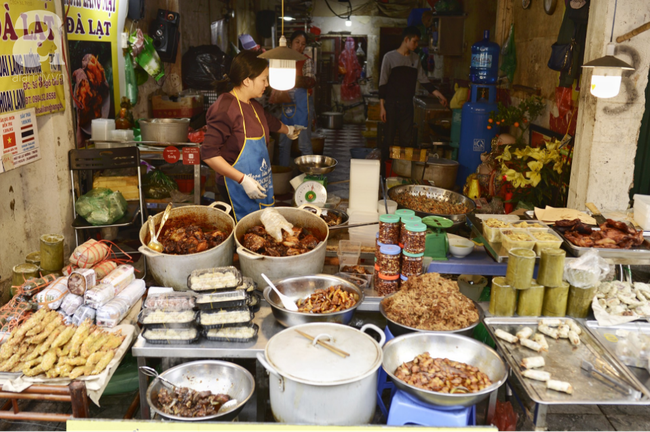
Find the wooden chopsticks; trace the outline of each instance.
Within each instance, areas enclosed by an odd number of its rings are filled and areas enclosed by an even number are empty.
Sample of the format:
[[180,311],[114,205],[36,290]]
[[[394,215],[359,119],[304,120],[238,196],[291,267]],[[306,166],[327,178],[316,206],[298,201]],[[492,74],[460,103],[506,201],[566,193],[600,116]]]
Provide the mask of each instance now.
[[[318,340],[317,343],[322,346],[336,354],[344,358],[345,358],[351,355],[350,354],[335,347],[327,343],[320,340]],[[296,329],[296,332],[308,339],[312,341],[314,340],[314,337],[301,331]]]

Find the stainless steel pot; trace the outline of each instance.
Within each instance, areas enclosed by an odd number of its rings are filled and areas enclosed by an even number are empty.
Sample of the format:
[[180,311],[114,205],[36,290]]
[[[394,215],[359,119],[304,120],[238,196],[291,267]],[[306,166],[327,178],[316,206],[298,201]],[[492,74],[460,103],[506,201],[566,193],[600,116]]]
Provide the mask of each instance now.
[[426,163],[417,161],[412,162],[411,174],[411,178],[418,180],[426,180],[434,182],[433,186],[445,189],[453,190],[455,184],[459,165],[458,162],[453,160],[440,158],[430,158]]
[[141,131],[142,141],[160,142],[181,143],[188,142],[188,127],[190,122],[189,118],[174,119],[172,118],[155,118],[153,119],[143,119],[139,120]]
[[342,129],[343,125],[343,113],[333,112],[326,112],[322,114],[323,122],[323,127],[327,129]]
[[[385,335],[379,328],[371,324],[363,326],[360,331],[351,327],[330,323],[313,323],[289,328],[273,336],[266,345],[264,354],[258,353],[257,358],[270,374],[269,383],[270,403],[275,421],[296,424],[339,425],[361,425],[370,423],[374,415],[376,405],[377,371],[382,361],[382,346],[385,341]],[[296,330],[300,330],[318,340],[322,340],[349,354],[345,359],[299,334]],[[363,331],[370,327],[380,335],[379,344]]]
[[[412,333],[407,335],[399,336],[387,343],[383,349],[384,356],[382,366],[397,388],[411,394],[426,403],[442,406],[469,406],[474,405],[487,397],[504,383],[508,376],[508,369],[503,360],[496,351],[486,345],[471,338],[454,334],[426,333]],[[493,384],[477,393],[443,393],[426,390],[412,386],[394,376],[395,370],[404,363],[412,361],[416,356],[428,351],[432,357],[445,358],[474,366],[487,375]]]
[[320,314],[316,314],[290,311],[284,308],[277,294],[269,285],[263,291],[264,297],[271,307],[273,315],[279,323],[286,327],[318,322],[328,322],[349,325],[357,308],[364,300],[364,292],[354,284],[344,279],[335,276],[323,274],[309,276],[289,278],[277,281],[273,281],[277,289],[283,294],[295,301],[306,298],[318,289],[326,289],[332,286],[341,285],[346,292],[358,294],[359,299],[353,307],[339,312]]
[[304,254],[284,257],[271,257],[255,253],[243,247],[241,242],[246,231],[253,226],[262,225],[260,217],[264,209],[249,214],[240,220],[235,227],[235,239],[242,275],[253,278],[259,288],[267,285],[260,275],[263,273],[272,280],[277,280],[292,277],[311,275],[322,273],[326,252],[326,245],[329,234],[329,229],[326,223],[318,216],[308,211],[290,207],[276,207],[275,209],[289,222],[297,227],[308,228],[320,241],[316,248]]
[[[232,264],[234,249],[234,240],[235,222],[229,214],[231,207],[223,202],[216,202],[206,206],[186,206],[173,209],[165,226],[173,228],[175,221],[179,224],[190,222],[212,226],[229,234],[225,241],[216,247],[198,253],[186,255],[175,255],[157,252],[147,247],[149,240],[149,231],[148,222],[143,225],[140,231],[139,236],[142,246],[138,249],[147,259],[148,270],[152,275],[158,285],[173,288],[178,291],[187,291],[187,279],[190,273],[195,269],[227,266]],[[158,225],[162,216],[162,212],[153,217],[154,226]],[[225,212],[213,207],[220,205],[225,208]]]
[[146,394],[147,402],[152,410],[163,418],[175,421],[231,421],[236,417],[253,394],[255,387],[255,381],[252,375],[247,370],[240,366],[229,362],[213,360],[202,360],[182,364],[167,370],[160,375],[175,385],[188,388],[197,391],[210,391],[215,394],[227,394],[236,401],[230,409],[223,408],[225,412],[210,416],[200,417],[182,417],[164,413],[157,406],[158,393],[164,386],[160,379],[154,379],[147,390]]

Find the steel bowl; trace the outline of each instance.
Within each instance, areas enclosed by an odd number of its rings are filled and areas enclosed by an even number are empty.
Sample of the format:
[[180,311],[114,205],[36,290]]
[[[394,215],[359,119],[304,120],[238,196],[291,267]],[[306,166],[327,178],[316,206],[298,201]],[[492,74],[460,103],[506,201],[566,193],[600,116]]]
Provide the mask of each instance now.
[[[455,334],[471,337],[475,327],[483,320],[483,312],[476,302],[474,302],[479,315],[478,321],[465,328],[454,330],[442,331],[438,331],[419,329],[407,326],[396,322],[388,317],[383,305],[384,299],[380,302],[379,308],[382,315],[386,320],[389,329],[394,336],[398,336],[416,332],[423,333]],[[396,294],[395,292],[384,297],[386,299]]]
[[214,360],[202,360],[182,364],[167,370],[160,375],[179,387],[185,387],[198,391],[204,391],[208,390],[215,394],[227,394],[237,401],[236,405],[225,412],[203,417],[182,417],[164,413],[157,407],[158,391],[164,386],[158,378],[154,379],[147,389],[146,396],[148,404],[153,411],[162,417],[170,420],[194,422],[201,421],[231,421],[240,413],[244,406],[251,397],[255,389],[255,381],[251,373],[241,366],[229,362]]
[[[391,378],[396,387],[416,397],[426,403],[442,406],[461,406],[465,407],[477,404],[499,388],[506,380],[508,376],[508,368],[497,352],[486,345],[471,338],[455,334],[425,333],[413,333],[397,337],[386,344],[383,348],[383,358],[382,367]],[[442,393],[418,388],[398,379],[394,374],[397,368],[404,363],[412,361],[416,356],[428,351],[435,358],[445,358],[474,366],[487,375],[493,384],[478,392],[472,393]]]
[[270,286],[265,287],[263,293],[265,299],[271,307],[275,319],[286,328],[307,323],[328,322],[332,323],[349,324],[357,308],[364,301],[364,292],[354,284],[339,277],[323,274],[319,274],[311,276],[295,277],[283,279],[273,282],[279,291],[295,301],[310,296],[316,289],[326,289],[331,286],[342,285],[344,290],[355,293],[359,296],[359,301],[351,308],[338,312],[323,314],[317,314],[289,311],[283,307],[279,298]]
[[[341,217],[341,223],[337,225],[328,225],[329,228],[337,227],[339,226],[343,226],[347,224],[349,220],[349,215],[345,212],[341,210],[328,208],[321,208],[321,219],[326,220],[322,217],[330,213]],[[312,207],[304,207],[304,209],[313,213],[316,214],[316,209]]]
[[[399,193],[404,192],[415,196],[420,195],[424,195],[429,199],[441,202],[448,202],[452,204],[465,204],[470,210],[468,213],[474,212],[476,206],[473,200],[461,194],[445,189],[423,185],[399,185],[393,187],[388,190],[388,194],[391,199],[397,202],[399,208],[408,208],[401,203],[397,196]],[[466,220],[466,214],[456,214],[454,215],[422,212],[411,208],[417,216],[424,217],[433,215],[436,216],[441,216],[452,220],[455,226],[464,224]]]
[[314,175],[325,174],[332,172],[337,164],[337,160],[330,157],[319,155],[304,155],[294,159],[294,161],[301,172]]

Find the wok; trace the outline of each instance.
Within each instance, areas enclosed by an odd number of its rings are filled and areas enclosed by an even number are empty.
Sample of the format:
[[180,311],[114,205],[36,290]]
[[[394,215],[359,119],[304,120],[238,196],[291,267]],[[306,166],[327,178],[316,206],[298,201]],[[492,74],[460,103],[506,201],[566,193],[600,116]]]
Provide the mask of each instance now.
[[[431,186],[421,185],[398,185],[389,189],[388,194],[390,198],[398,203],[398,208],[409,208],[401,204],[397,197],[400,192],[405,192],[414,196],[423,195],[432,200],[440,202],[447,202],[453,204],[464,204],[471,210],[467,213],[473,212],[476,207],[474,201],[467,197],[458,193],[448,190]],[[424,217],[433,215],[447,218],[453,221],[455,227],[464,224],[466,220],[466,214],[457,214],[453,215],[438,213],[428,213],[410,209],[416,212],[416,216]]]

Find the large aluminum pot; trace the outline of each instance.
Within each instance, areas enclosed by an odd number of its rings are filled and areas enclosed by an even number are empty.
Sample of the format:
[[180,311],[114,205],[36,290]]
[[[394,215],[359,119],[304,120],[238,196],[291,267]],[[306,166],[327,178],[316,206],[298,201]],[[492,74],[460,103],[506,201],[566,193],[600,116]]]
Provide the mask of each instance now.
[[326,252],[326,245],[329,234],[329,229],[326,223],[318,216],[306,210],[289,207],[276,207],[275,209],[289,222],[297,227],[307,228],[321,241],[316,248],[304,254],[284,257],[271,257],[255,253],[243,247],[242,243],[243,237],[247,230],[253,226],[262,225],[260,217],[264,209],[249,214],[240,220],[235,228],[235,238],[242,274],[252,278],[260,288],[267,285],[260,275],[264,273],[270,280],[277,280],[292,277],[311,275],[322,273]]
[[327,129],[343,129],[343,113],[335,112],[324,112],[322,115],[323,123],[323,127]]
[[[455,334],[427,333],[412,333],[397,337],[386,344],[383,350],[384,356],[382,366],[397,388],[411,394],[426,403],[442,406],[469,406],[477,404],[499,388],[508,378],[508,368],[498,353],[486,345],[471,338]],[[445,358],[474,366],[487,375],[493,384],[475,393],[443,393],[422,389],[408,384],[394,376],[394,371],[404,363],[412,361],[416,356],[428,351],[432,357]]]
[[182,364],[167,370],[160,375],[177,386],[189,388],[196,391],[210,391],[214,394],[227,394],[237,402],[229,409],[223,407],[223,411],[215,415],[200,417],[182,417],[165,413],[158,408],[158,393],[164,386],[158,378],[154,379],[147,390],[146,395],[147,402],[152,410],[163,418],[175,421],[231,421],[236,417],[253,394],[255,387],[255,381],[250,372],[238,365],[224,361],[212,360],[202,360]]
[[[176,226],[192,223],[220,230],[229,234],[225,241],[216,247],[198,253],[186,255],[175,255],[157,252],[147,247],[149,240],[149,222],[145,223],[138,234],[142,245],[138,250],[146,256],[148,269],[158,285],[173,288],[178,291],[187,291],[187,278],[194,269],[218,267],[232,265],[234,250],[233,233],[235,229],[235,222],[229,214],[231,206],[222,202],[216,202],[206,206],[187,206],[175,208],[171,211],[169,218],[164,227],[163,232]],[[162,212],[153,217],[154,226],[158,227],[163,214]],[[225,211],[213,207],[218,205],[224,206]]]
[[456,182],[456,179],[459,166],[458,162],[453,160],[440,158],[430,158],[426,163],[417,161],[412,162],[411,178],[418,180],[427,180],[433,182],[433,186],[445,189],[453,190]]
[[174,119],[172,118],[155,118],[153,119],[143,119],[139,120],[141,131],[142,141],[158,142],[181,143],[188,142],[188,127],[190,122],[189,118]]
[[[269,382],[270,404],[275,421],[296,424],[339,425],[357,425],[368,424],[372,421],[376,407],[377,371],[382,362],[382,346],[385,341],[385,336],[382,330],[371,324],[364,325],[360,331],[352,327],[331,323],[312,323],[289,328],[273,336],[266,345],[264,354],[258,352],[257,357],[261,364],[270,372]],[[343,358],[315,342],[319,339],[350,355]],[[363,331],[370,327],[380,335],[379,343]],[[313,342],[299,334],[297,329],[314,338]]]

